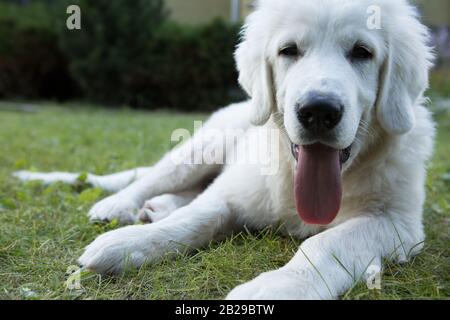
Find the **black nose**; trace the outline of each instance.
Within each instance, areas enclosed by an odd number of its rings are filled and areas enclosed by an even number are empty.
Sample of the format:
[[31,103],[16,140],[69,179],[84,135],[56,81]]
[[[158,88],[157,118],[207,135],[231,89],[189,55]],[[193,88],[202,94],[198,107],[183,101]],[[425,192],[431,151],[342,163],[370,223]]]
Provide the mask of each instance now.
[[312,94],[305,100],[306,102],[297,106],[297,115],[300,122],[307,130],[317,134],[325,133],[331,130],[337,126],[341,119],[343,114],[343,107],[338,98],[330,96],[316,94]]

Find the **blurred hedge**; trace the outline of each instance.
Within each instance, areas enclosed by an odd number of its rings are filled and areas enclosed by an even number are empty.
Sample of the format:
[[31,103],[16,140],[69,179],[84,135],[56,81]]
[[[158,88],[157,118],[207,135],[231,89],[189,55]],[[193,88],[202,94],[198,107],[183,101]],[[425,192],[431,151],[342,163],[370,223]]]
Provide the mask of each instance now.
[[0,98],[25,98],[32,99],[47,98],[67,99],[80,95],[76,82],[68,70],[69,62],[58,46],[58,39],[52,27],[52,17],[48,7],[42,3],[37,2],[23,7],[19,7],[8,4],[0,4]]
[[[238,35],[238,26],[230,25],[222,21],[215,21],[203,26],[181,26],[167,20],[167,13],[161,0],[74,0],[70,2],[43,0],[23,5],[0,3],[0,98],[32,98],[82,99],[112,105],[126,105],[142,108],[172,108],[180,110],[208,110],[232,101],[242,99],[243,95],[237,84],[237,76],[232,56]],[[82,31],[72,31],[65,27],[67,3],[80,5],[82,15]]]

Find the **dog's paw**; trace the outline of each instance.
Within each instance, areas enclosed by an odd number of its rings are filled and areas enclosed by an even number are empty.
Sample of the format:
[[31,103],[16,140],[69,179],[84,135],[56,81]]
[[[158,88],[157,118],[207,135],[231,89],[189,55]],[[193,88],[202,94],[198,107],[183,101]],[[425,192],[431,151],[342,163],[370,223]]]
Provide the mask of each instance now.
[[147,226],[138,225],[140,226],[129,226],[108,232],[96,238],[91,244],[86,247],[84,252],[78,261],[81,266],[100,274],[117,273],[132,267],[139,267],[147,261],[151,261],[152,256],[157,252],[152,252],[151,233]]
[[146,223],[157,222],[169,216],[169,215],[180,207],[186,205],[188,201],[184,201],[183,202],[184,198],[173,194],[167,194],[158,196],[146,201],[143,207],[139,213],[139,221]]
[[92,207],[88,214],[89,217],[92,222],[107,222],[111,221],[115,219],[121,224],[134,224],[137,220],[137,214],[139,210],[139,203],[129,198],[118,195],[112,195],[102,200],[96,204]]
[[280,269],[262,274],[256,278],[233,289],[226,297],[227,300],[307,300],[328,299],[331,297],[325,293],[321,295],[320,290],[324,290],[321,286],[318,288],[312,283],[306,279],[302,279],[298,274],[286,270]]

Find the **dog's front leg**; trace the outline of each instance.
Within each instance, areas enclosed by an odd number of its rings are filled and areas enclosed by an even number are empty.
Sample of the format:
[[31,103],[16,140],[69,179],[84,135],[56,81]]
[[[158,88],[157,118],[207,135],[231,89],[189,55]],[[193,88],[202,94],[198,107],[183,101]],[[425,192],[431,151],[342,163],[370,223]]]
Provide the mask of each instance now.
[[139,267],[147,262],[156,262],[170,254],[191,251],[206,245],[212,240],[222,235],[231,233],[233,222],[231,211],[227,205],[214,190],[207,190],[190,204],[177,210],[165,219],[153,224],[130,226],[111,231],[100,236],[86,248],[84,253],[78,260],[82,266],[99,273],[117,273],[129,267]]
[[232,300],[251,299],[334,299],[345,293],[356,281],[365,279],[381,266],[382,258],[395,258],[401,261],[405,261],[412,255],[417,253],[422,246],[423,234],[420,218],[408,223],[398,218],[402,216],[373,215],[354,218],[315,236],[303,242],[294,258],[285,266],[280,269],[262,274],[253,280],[237,287],[226,297]]

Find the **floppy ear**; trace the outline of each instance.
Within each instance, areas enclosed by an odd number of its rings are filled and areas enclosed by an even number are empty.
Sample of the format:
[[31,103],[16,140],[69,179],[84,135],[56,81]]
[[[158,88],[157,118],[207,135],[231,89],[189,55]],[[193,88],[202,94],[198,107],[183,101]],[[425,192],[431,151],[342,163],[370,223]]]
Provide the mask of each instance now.
[[272,66],[266,57],[264,45],[256,39],[248,38],[248,30],[244,29],[244,39],[237,48],[235,55],[237,66],[239,73],[239,82],[243,88],[251,98],[252,105],[251,118],[252,125],[263,125],[268,121],[271,115],[276,109],[276,100],[273,76]]
[[428,72],[432,64],[431,61],[433,57],[431,49],[427,44],[428,38],[428,30],[417,19],[413,12],[406,16],[396,25],[401,26],[400,30],[394,26],[390,33],[393,34],[386,44],[388,51],[384,62],[380,72],[380,82],[378,99],[377,104],[377,117],[383,129],[392,134],[399,135],[409,132],[415,126],[415,112],[414,108],[418,100],[422,98],[424,92],[428,87]]

